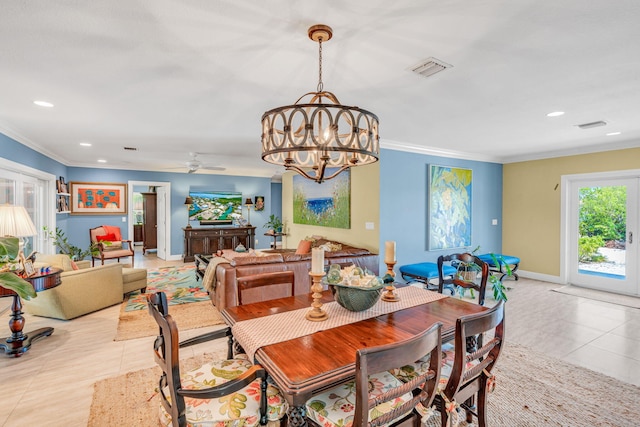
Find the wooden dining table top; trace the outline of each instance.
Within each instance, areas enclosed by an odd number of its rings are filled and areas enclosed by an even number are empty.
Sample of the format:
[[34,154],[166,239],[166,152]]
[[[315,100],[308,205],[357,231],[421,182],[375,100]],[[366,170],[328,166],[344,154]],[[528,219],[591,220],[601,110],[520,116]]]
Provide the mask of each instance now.
[[[364,320],[329,329],[286,341],[264,346],[255,352],[255,360],[262,365],[277,384],[289,403],[294,406],[302,406],[312,395],[325,389],[355,378],[355,356],[358,349],[397,342],[411,337],[427,329],[436,322],[442,322],[443,342],[453,339],[456,321],[459,317],[488,310],[487,308],[452,297],[447,297],[438,300]],[[306,294],[227,308],[222,313],[223,319],[231,326],[238,322],[311,307],[312,297]],[[327,303],[334,301],[330,291],[324,291],[322,302]]]

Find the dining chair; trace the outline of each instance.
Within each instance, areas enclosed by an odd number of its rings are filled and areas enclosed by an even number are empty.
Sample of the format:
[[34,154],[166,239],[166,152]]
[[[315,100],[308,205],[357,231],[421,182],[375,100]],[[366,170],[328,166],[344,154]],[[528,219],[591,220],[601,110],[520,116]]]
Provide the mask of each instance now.
[[[444,256],[439,256],[437,261],[438,271],[438,292],[443,293],[445,288],[450,289],[453,295],[455,291],[455,287],[460,287],[478,292],[478,305],[484,305],[485,301],[486,288],[489,275],[489,265],[476,256],[469,253],[457,253]],[[445,265],[455,265],[458,271],[452,275],[446,275],[443,270]]]
[[[492,371],[500,355],[504,339],[504,301],[500,300],[490,311],[464,316],[456,320],[454,343],[446,343],[442,345],[442,364],[438,391],[433,402],[440,413],[442,426],[447,425],[448,417],[453,414],[454,408],[460,407],[466,411],[467,422],[471,423],[474,415],[478,418],[479,427],[487,426],[486,412],[488,392],[492,391],[495,381]],[[430,354],[416,361],[391,372],[405,383],[412,380],[430,369]],[[477,336],[478,347],[471,352],[467,350],[467,338]],[[418,405],[416,409],[424,416],[427,412],[428,406]],[[472,410],[475,405],[476,411]]]
[[[427,330],[404,341],[380,346],[360,349],[356,351],[355,380],[329,389],[307,401],[305,406],[308,420],[311,425],[327,427],[351,424],[355,426],[419,426],[420,418],[414,410],[418,404],[430,407],[437,389],[441,360],[441,323],[436,323]],[[426,354],[430,354],[429,368],[405,384],[388,371],[416,360]]]
[[237,287],[238,305],[260,302],[294,295],[295,289],[294,271],[281,271],[279,272],[270,272],[238,277],[236,281]]
[[[269,421],[277,421],[285,415],[288,406],[277,388],[268,382],[266,371],[259,365],[254,365],[248,360],[240,358],[233,358],[232,339],[230,328],[221,329],[179,342],[177,325],[169,313],[166,296],[163,292],[147,294],[149,312],[159,326],[159,334],[154,342],[153,348],[155,360],[162,370],[158,388],[161,404],[159,419],[160,425],[179,427],[199,425],[232,425],[256,426],[258,423],[264,425]],[[227,359],[208,362],[197,368],[184,372],[180,371],[179,348],[225,338],[227,339]]]

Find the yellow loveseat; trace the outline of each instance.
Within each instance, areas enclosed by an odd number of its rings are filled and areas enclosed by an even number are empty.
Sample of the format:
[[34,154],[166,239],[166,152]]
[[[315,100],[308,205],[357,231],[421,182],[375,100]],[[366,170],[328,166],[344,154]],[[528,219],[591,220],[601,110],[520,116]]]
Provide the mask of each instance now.
[[68,255],[45,255],[37,254],[35,266],[49,266],[62,269],[60,286],[39,292],[36,298],[23,301],[23,305],[27,313],[40,316],[68,320],[117,304],[122,302],[124,294],[140,289],[144,292],[147,283],[146,269],[123,268],[123,264],[111,264],[94,267],[89,267],[90,261],[81,261],[76,264],[80,269],[74,270]]

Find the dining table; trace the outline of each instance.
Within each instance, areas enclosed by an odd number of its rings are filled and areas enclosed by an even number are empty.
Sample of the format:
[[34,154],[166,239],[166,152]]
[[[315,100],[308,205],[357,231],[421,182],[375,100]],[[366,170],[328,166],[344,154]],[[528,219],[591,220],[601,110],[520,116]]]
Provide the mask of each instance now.
[[370,309],[359,312],[351,312],[337,305],[330,290],[322,291],[322,308],[330,315],[326,321],[314,322],[306,319],[305,315],[314,300],[310,293],[226,308],[220,313],[231,328],[236,344],[242,347],[254,362],[262,365],[289,404],[288,426],[307,426],[305,403],[314,395],[327,389],[354,379],[356,353],[358,349],[383,345],[402,341],[424,331],[437,322],[442,322],[442,338],[444,342],[452,340],[454,336],[456,320],[463,316],[488,310],[482,306],[414,286],[398,286],[399,301],[391,302],[380,300]]

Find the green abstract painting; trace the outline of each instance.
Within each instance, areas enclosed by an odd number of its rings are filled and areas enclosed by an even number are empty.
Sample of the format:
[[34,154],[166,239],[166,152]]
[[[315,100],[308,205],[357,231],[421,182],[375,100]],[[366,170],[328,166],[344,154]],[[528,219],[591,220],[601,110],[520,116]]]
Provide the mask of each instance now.
[[439,250],[471,246],[471,218],[472,196],[472,170],[445,166],[429,165],[429,193],[428,197],[429,203],[429,214],[428,235],[429,250]]
[[[298,224],[307,224],[328,227],[350,229],[350,199],[351,189],[350,170],[347,169],[334,178],[320,184],[309,180],[297,174],[293,176],[293,223]],[[327,168],[327,175],[335,172],[338,168]]]

